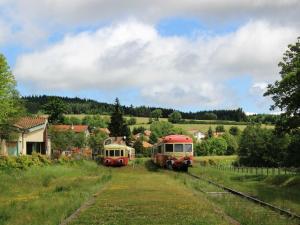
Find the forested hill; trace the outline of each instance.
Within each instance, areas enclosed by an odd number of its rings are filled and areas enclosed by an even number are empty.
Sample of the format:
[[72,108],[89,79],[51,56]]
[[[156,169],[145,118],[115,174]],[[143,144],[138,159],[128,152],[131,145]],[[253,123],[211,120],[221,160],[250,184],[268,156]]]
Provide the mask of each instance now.
[[[43,111],[43,106],[53,99],[58,98],[64,102],[67,109],[67,113],[72,114],[110,114],[113,112],[114,106],[113,104],[104,103],[89,99],[82,99],[77,97],[73,98],[65,97],[49,96],[44,95],[40,96],[31,96],[21,97],[24,101],[25,106],[29,113],[35,114]],[[189,112],[180,112],[183,119],[195,119],[200,120],[204,119],[211,120],[221,120],[242,121],[246,121],[247,117],[241,108],[234,110],[213,110],[209,111]],[[162,117],[166,117],[174,111],[174,109],[140,106],[136,107],[132,106],[122,106],[123,111],[125,115],[129,115],[143,117],[149,117],[151,112],[156,109],[162,109]]]

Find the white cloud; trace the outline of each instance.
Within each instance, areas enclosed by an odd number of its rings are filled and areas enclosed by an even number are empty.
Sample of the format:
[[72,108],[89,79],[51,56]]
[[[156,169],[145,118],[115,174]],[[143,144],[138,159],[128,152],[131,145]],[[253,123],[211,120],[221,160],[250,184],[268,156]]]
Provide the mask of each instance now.
[[260,21],[250,22],[235,32],[225,35],[205,37],[200,35],[194,40],[181,37],[164,37],[159,35],[154,26],[133,20],[128,20],[105,27],[94,32],[85,32],[75,35],[68,35],[60,42],[49,46],[42,50],[20,56],[17,60],[14,72],[18,81],[45,90],[87,90],[91,89],[114,90],[129,88],[138,89],[145,100],[171,106],[220,107],[236,105],[236,98],[224,81],[231,78],[246,74],[251,76],[256,84],[253,88],[260,88],[263,82],[269,82],[278,78],[277,65],[288,43],[294,42],[297,35],[296,30],[279,26],[272,26],[268,23]]
[[243,23],[252,19],[259,20],[265,20],[269,23],[285,26],[291,26],[300,28],[300,22],[299,18],[300,10],[300,0],[262,0],[258,1],[248,0],[187,0],[183,1],[173,0],[153,0],[151,1],[145,0],[72,0],[14,0],[0,0],[0,17],[4,17],[10,30],[19,27],[8,40],[11,42],[22,43],[32,46],[42,43],[47,42],[48,35],[54,32],[59,32],[67,30],[71,31],[75,30],[79,27],[98,27],[113,21],[118,21],[132,17],[137,18],[141,21],[148,23],[154,24],[164,18],[179,17],[183,17],[196,18],[205,24],[224,25],[233,22]]

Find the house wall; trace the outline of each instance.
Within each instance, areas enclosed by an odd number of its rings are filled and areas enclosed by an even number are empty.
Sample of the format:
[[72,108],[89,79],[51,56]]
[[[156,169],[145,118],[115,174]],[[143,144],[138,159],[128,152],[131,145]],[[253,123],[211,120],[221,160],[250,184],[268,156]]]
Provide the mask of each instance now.
[[[40,143],[45,142],[45,137],[44,139],[45,134],[44,134],[46,127],[47,126],[42,126],[38,128],[40,129],[30,130],[29,133],[19,133],[19,136],[17,140],[16,139],[17,144],[18,154],[26,155],[27,153],[27,142],[38,142]],[[0,140],[1,147],[0,152],[0,154],[7,155],[8,153],[8,148],[7,144],[5,140]],[[51,154],[51,143],[50,139],[47,139],[45,145],[47,149],[46,154],[50,156]]]
[[0,138],[0,155],[7,155],[7,151],[6,142],[5,140],[1,140]]

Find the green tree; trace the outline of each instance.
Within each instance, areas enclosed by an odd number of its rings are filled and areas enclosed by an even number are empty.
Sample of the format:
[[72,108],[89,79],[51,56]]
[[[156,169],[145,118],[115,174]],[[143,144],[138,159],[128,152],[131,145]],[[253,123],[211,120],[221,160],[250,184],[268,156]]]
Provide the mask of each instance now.
[[215,129],[216,132],[225,132],[225,130],[224,125],[217,125]]
[[230,126],[229,133],[234,136],[239,136],[241,131],[240,130],[237,126],[232,126],[231,128]]
[[127,120],[127,124],[130,125],[135,125],[137,121],[135,117],[131,117]]
[[272,131],[270,130],[264,129],[257,125],[255,126],[247,126],[244,130],[241,137],[240,144],[238,151],[239,159],[240,164],[250,166],[265,166],[264,156],[267,151],[267,150],[270,145],[272,138],[271,140]]
[[134,144],[133,147],[135,150],[136,155],[139,156],[140,156],[144,153],[144,149],[143,144],[141,140],[137,140]]
[[276,127],[279,132],[289,131],[295,129],[299,129],[300,123],[300,37],[298,37],[297,42],[288,46],[288,50],[284,54],[283,60],[278,65],[280,69],[281,80],[277,81],[273,84],[269,84],[267,90],[264,94],[264,96],[271,96],[274,103],[271,107],[271,111],[277,108],[284,112],[281,116],[281,120],[278,122]]
[[16,82],[4,56],[4,55],[0,54],[0,139],[3,138],[8,139],[13,132],[12,126],[17,120],[24,112],[24,108],[20,100],[18,91],[16,89]]
[[235,137],[229,133],[227,132],[225,132],[222,136],[222,138],[226,141],[227,145],[227,148],[225,152],[225,155],[231,155],[236,153],[238,148],[238,144]]
[[213,113],[205,113],[202,117],[203,120],[217,120],[217,115]]
[[209,154],[212,155],[224,155],[226,151],[227,147],[227,143],[226,142],[223,138],[219,137],[215,138],[211,138],[207,140]]
[[207,134],[208,138],[212,138],[213,136],[213,131],[211,127],[209,127]]
[[158,139],[157,135],[155,134],[157,133],[151,132],[149,139],[149,143],[153,144],[157,143]]
[[121,108],[118,97],[115,101],[115,106],[114,111],[111,116],[111,120],[108,127],[111,133],[109,134],[112,136],[118,137],[116,136],[125,136],[126,138],[126,142],[130,141],[130,137],[131,135],[130,130],[127,125],[123,117],[123,113],[121,109]]
[[104,145],[103,144],[105,139],[108,138],[107,134],[104,132],[97,130],[94,133],[89,136],[88,143],[91,148],[92,149],[94,154],[99,154],[100,150],[102,150],[104,149]]
[[152,111],[150,115],[151,115],[151,119],[152,117],[155,121],[159,121],[159,118],[163,117],[162,116],[162,110],[160,109],[156,109]]
[[104,118],[99,115],[95,115],[93,116],[85,116],[82,121],[82,124],[87,125],[91,128],[105,128],[109,125],[107,125],[108,121],[104,119]]
[[150,130],[158,136],[156,137],[162,137],[173,133],[173,128],[174,128],[173,124],[166,121],[154,121],[150,126]]
[[177,111],[175,111],[171,113],[168,117],[168,121],[172,123],[179,123],[181,121],[182,117],[181,113]]
[[55,124],[63,123],[64,121],[64,113],[66,112],[66,108],[64,103],[61,99],[57,98],[54,98],[46,104],[43,106],[45,113],[49,115],[49,117],[48,119],[50,123]]

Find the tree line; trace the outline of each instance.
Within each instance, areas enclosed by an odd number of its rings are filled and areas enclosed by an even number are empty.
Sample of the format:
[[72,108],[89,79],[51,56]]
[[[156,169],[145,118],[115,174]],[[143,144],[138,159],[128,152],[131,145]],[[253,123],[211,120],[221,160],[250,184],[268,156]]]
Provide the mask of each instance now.
[[[76,97],[72,98],[68,97],[53,96],[41,95],[34,95],[30,96],[26,96],[22,97],[25,106],[28,112],[34,114],[40,113],[44,112],[44,106],[55,99],[59,99],[64,103],[65,107],[65,112],[68,114],[112,114],[114,110],[114,105],[112,104],[100,102],[94,100],[88,99],[83,99]],[[242,121],[247,121],[247,116],[241,108],[230,110],[215,110],[192,112],[185,112],[177,111],[173,109],[169,108],[165,108],[142,106],[138,106],[134,107],[133,105],[127,106],[120,106],[124,114],[139,117],[152,117],[153,111],[161,110],[161,117],[166,118],[174,112],[180,112],[182,119],[205,120],[219,120]]]

